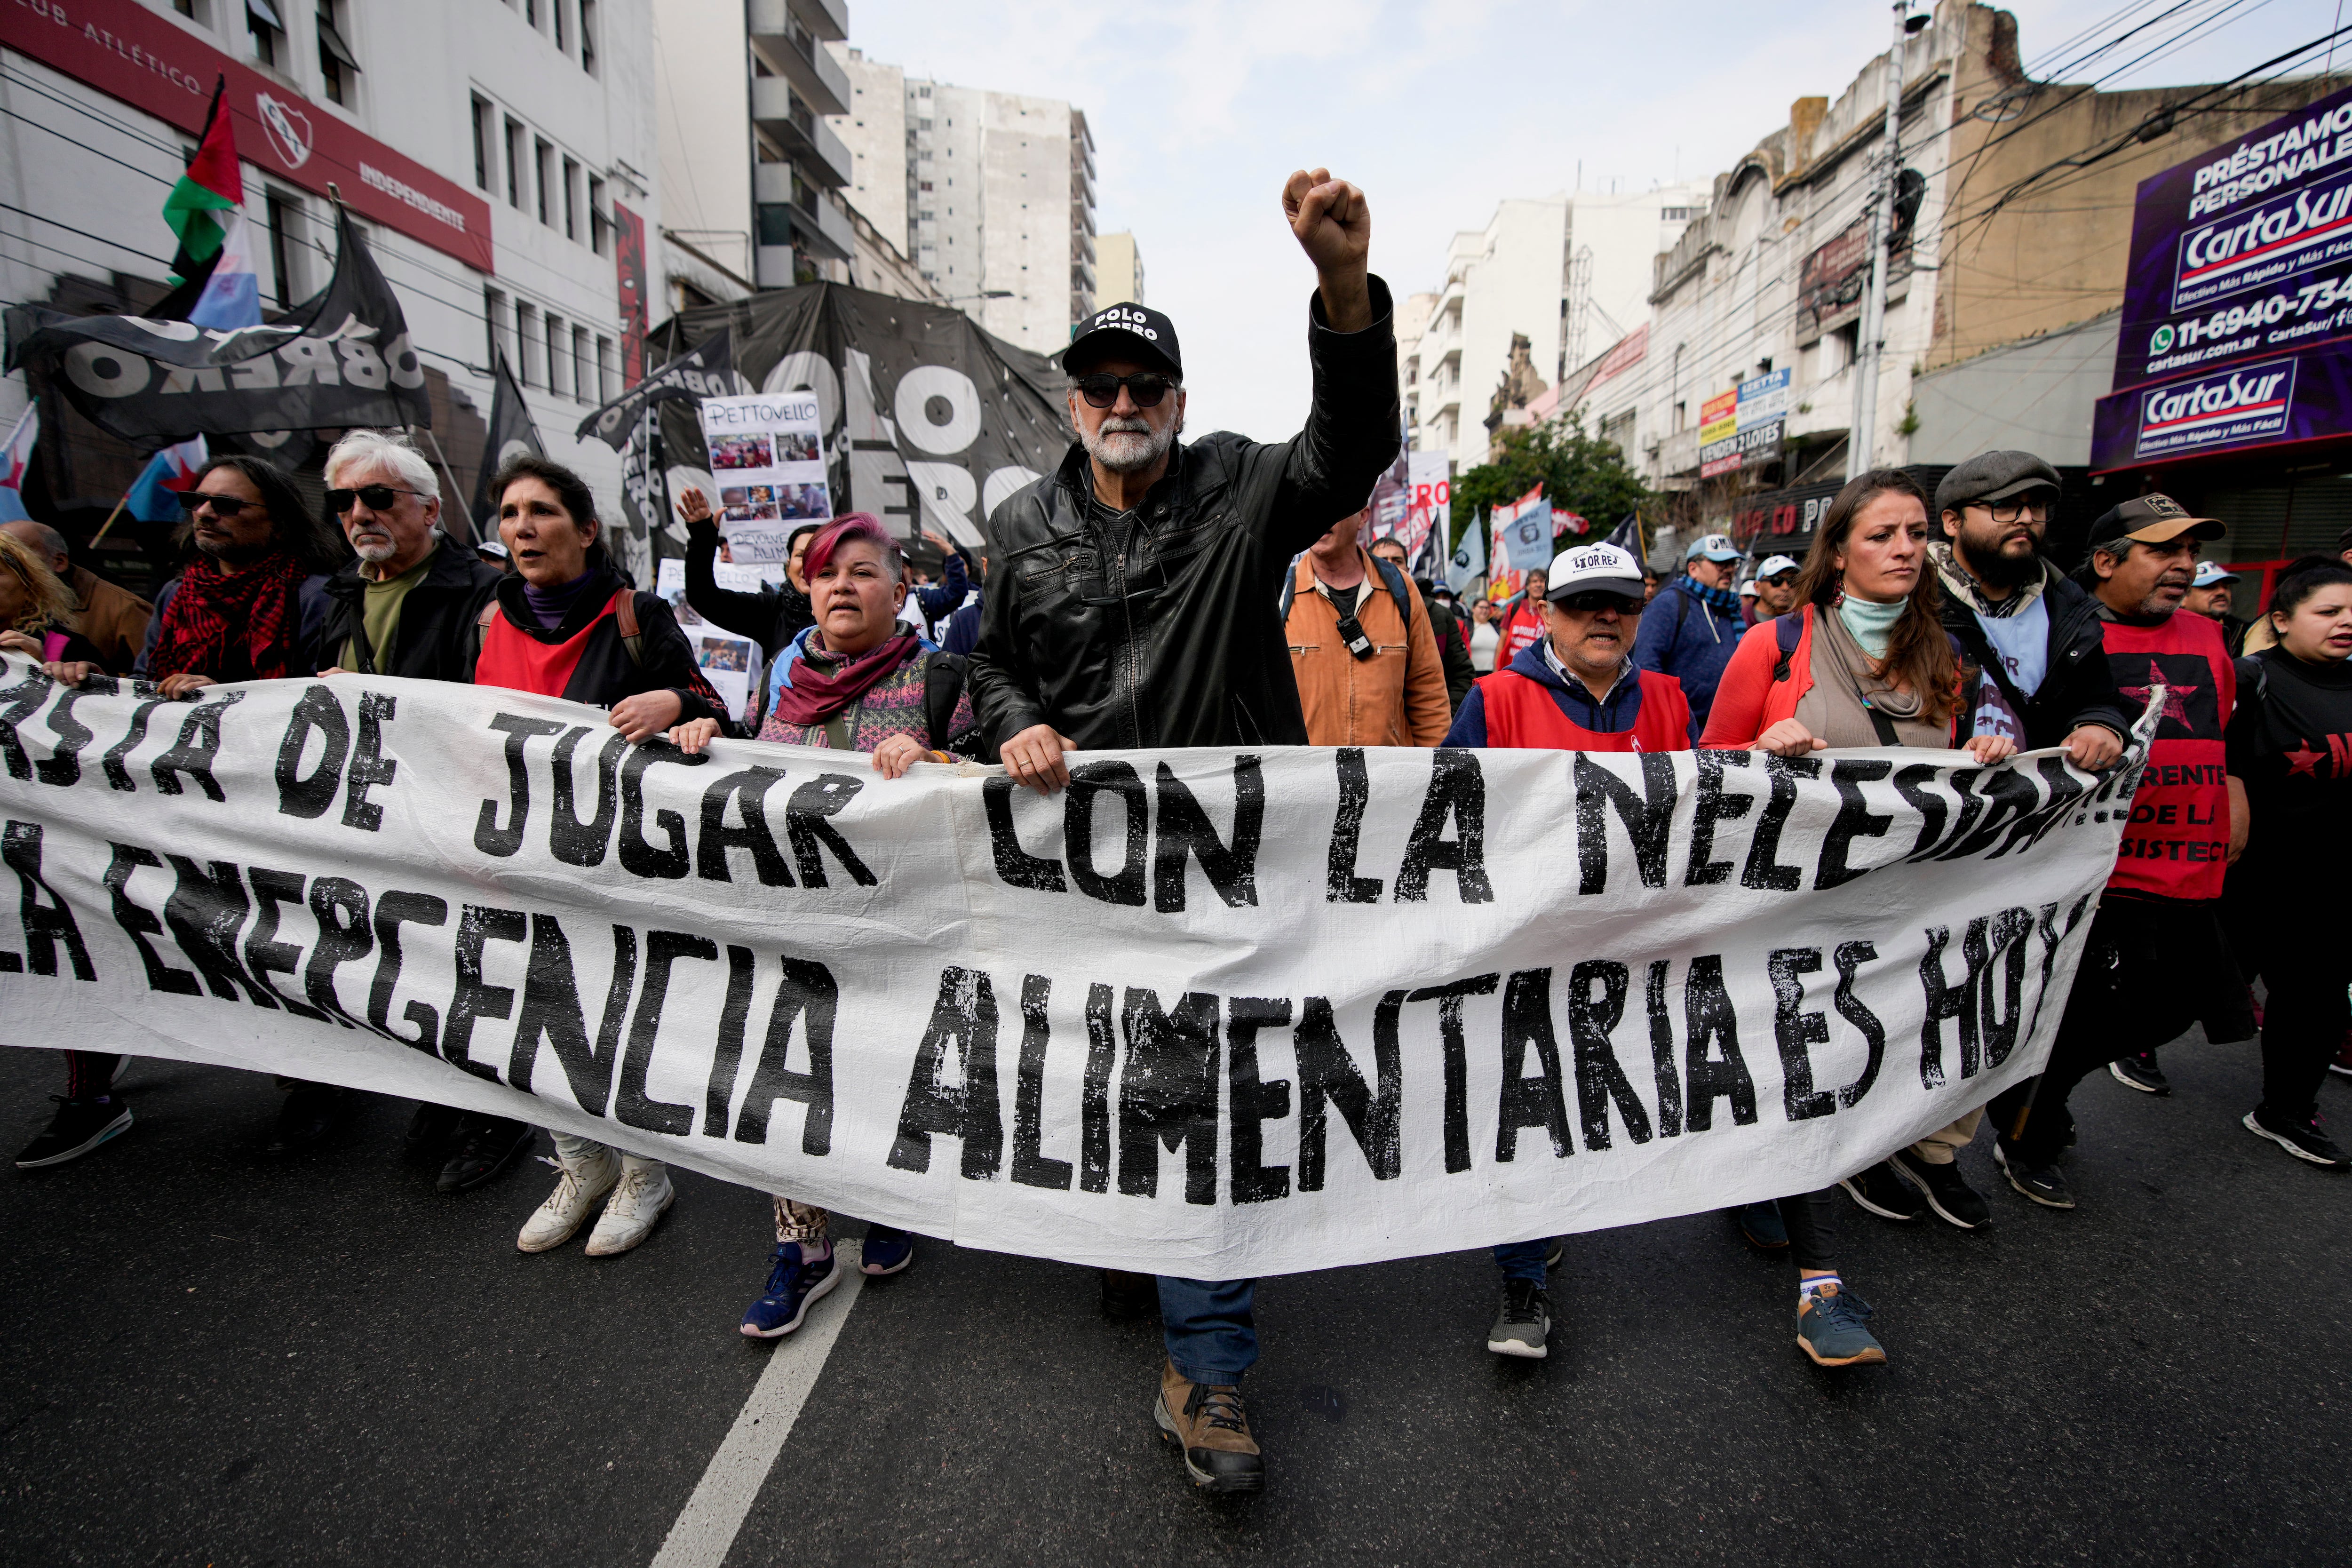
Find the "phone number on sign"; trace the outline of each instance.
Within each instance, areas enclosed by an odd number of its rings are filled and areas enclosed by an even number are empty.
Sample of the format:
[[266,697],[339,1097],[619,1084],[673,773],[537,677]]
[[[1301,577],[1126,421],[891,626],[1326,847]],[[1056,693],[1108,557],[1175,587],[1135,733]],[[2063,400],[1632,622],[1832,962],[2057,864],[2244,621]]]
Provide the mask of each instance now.
[[2229,338],[2245,331],[2290,320],[2300,320],[2343,303],[2352,304],[2352,275],[2318,281],[2262,299],[2242,302],[2207,316],[2158,327],[2151,351],[2162,354],[2176,346],[2192,347],[2205,342]]

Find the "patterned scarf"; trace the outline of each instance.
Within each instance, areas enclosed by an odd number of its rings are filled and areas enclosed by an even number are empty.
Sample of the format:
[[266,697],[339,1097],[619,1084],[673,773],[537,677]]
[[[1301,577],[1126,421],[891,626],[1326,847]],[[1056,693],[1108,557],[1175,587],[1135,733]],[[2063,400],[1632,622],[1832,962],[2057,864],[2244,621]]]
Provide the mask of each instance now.
[[290,671],[293,634],[299,626],[296,595],[309,573],[291,554],[274,551],[234,575],[224,574],[209,557],[199,555],[184,569],[167,608],[150,666],[150,679],[183,673],[202,674],[222,682],[285,678]]
[[898,634],[854,659],[845,660],[823,647],[812,631],[803,645],[803,658],[788,669],[788,682],[776,689],[771,715],[781,723],[802,726],[821,725],[858,700],[869,689],[921,652],[921,640],[911,631]]
[[1738,595],[1732,590],[1705,585],[1686,574],[1672,580],[1674,585],[1725,616],[1737,616],[1740,607]]

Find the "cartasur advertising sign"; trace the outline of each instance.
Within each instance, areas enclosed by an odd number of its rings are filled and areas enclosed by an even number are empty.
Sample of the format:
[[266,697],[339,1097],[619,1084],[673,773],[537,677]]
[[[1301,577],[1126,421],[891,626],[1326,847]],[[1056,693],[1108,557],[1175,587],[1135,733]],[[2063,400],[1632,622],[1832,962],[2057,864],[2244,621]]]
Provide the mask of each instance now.
[[2112,394],[2099,402],[2095,421],[2092,467],[2105,469],[2219,451],[2352,434],[2352,88],[2324,98],[2140,184]]

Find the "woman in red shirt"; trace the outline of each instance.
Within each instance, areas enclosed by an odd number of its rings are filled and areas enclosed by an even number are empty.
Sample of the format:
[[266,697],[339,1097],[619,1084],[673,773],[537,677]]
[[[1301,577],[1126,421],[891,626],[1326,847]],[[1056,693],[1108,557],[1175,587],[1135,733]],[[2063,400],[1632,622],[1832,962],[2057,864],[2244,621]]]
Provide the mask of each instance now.
[[[1958,664],[1941,624],[1937,584],[1926,561],[1928,526],[1925,493],[1900,469],[1874,469],[1849,482],[1834,499],[1818,528],[1797,584],[1798,609],[1748,630],[1724,673],[1700,748],[1754,749],[1792,758],[1827,749],[1882,746],[1950,751],[1960,712]],[[1791,1246],[1801,1271],[1800,1345],[1824,1366],[1884,1362],[1885,1352],[1864,1326],[1871,1309],[1843,1288],[1834,1258],[1833,1186],[1741,1212],[1742,1229],[1759,1247]],[[1916,1219],[1928,1206],[1955,1226],[1972,1229],[1990,1221],[1989,1205],[1959,1176],[1953,1152],[1971,1140],[1983,1115],[1980,1108],[1894,1157],[1916,1191],[1885,1162],[1839,1183],[1865,1208],[1886,1218]],[[1978,764],[1990,765],[2015,753],[2006,737],[1977,736],[1966,747]]]

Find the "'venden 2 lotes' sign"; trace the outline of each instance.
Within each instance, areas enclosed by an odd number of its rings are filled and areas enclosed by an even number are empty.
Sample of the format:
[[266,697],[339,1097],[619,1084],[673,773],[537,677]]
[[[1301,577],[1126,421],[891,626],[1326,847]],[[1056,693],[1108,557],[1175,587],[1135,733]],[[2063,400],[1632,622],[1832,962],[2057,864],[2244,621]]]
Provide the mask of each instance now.
[[489,689],[348,677],[210,689],[192,706],[138,686],[74,691],[15,657],[0,659],[0,814],[21,929],[0,937],[0,989],[15,1045],[80,1045],[274,1071],[527,1117],[732,1180],[988,1248],[1211,1279],[1315,1268],[1631,1223],[1819,1187],[1978,1106],[2044,1058],[2131,799],[2138,762],[2094,780],[2048,752],[1984,770],[1946,754],[1860,751],[1787,763],[1756,754],[1290,749],[1081,755],[1060,797],[1019,791],[993,768],[927,766],[886,782],[858,755],[719,742],[703,757],[623,742],[596,710]]

